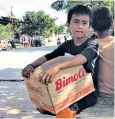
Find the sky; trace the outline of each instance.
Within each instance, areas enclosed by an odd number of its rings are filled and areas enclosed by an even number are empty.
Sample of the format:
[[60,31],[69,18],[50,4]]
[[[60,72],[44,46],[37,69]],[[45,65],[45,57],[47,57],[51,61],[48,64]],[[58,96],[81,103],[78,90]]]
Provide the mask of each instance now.
[[66,22],[66,20],[67,16],[65,12],[63,11],[57,11],[51,8],[50,5],[57,0],[0,0],[0,16],[7,16],[9,15],[11,10],[11,5],[12,7],[14,16],[17,18],[23,19],[22,18],[22,17],[26,11],[33,11],[38,12],[36,11],[43,10],[46,14],[51,15],[49,16],[53,18],[57,17],[58,19],[56,20],[56,24],[58,25],[67,23]]

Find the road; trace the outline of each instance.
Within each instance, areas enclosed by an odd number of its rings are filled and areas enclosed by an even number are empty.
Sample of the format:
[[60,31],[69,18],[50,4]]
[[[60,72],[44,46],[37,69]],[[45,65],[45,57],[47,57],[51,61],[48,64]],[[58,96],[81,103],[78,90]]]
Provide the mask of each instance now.
[[4,51],[0,52],[0,79],[18,79],[16,80],[22,79],[21,72],[22,68],[23,68],[28,64],[32,62],[41,56],[46,54],[50,52],[57,47],[56,43],[54,43],[56,42],[52,43],[46,46],[40,47],[27,48],[19,49],[15,49],[8,51]]
[[[1,81],[0,84],[0,118],[6,118],[4,119],[13,118],[29,119],[40,118],[55,118],[55,116],[48,115],[44,115],[40,113],[40,112],[36,110],[36,105],[33,104],[30,100],[29,96],[27,92],[27,90],[23,81],[16,82],[14,81]],[[94,106],[86,109],[78,115],[77,114],[77,119],[114,119],[114,98],[106,98],[100,97],[98,100],[97,105]]]

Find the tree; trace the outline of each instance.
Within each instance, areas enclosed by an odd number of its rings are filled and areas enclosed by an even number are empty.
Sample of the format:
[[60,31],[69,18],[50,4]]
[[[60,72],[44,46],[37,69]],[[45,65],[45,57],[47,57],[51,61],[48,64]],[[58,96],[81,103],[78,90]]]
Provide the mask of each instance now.
[[65,26],[63,25],[58,26],[55,24],[55,20],[57,20],[52,18],[48,15],[47,15],[42,11],[34,12],[35,11],[31,12],[26,12],[24,16],[23,15],[23,19],[22,21],[17,19],[16,21],[15,19],[14,26],[14,30],[16,34],[25,33],[26,33],[30,36],[32,36],[33,34],[40,33],[38,34],[46,37],[50,37],[52,34],[53,33],[59,33],[59,34],[63,32],[64,32],[65,28]]
[[59,34],[63,33],[65,29],[65,25],[61,24],[63,25],[59,25],[59,26],[55,24],[54,26],[54,30],[55,34]]
[[19,19],[15,19],[14,22],[13,27],[14,25],[14,34],[16,39],[20,39],[20,35],[23,31],[24,26],[23,21]]
[[54,2],[53,2],[51,6],[52,8],[58,11],[63,10],[61,9],[65,9],[67,11],[72,7],[75,5],[79,4],[83,4],[88,3],[90,2],[93,6],[94,9],[98,7],[105,6],[105,7],[109,7],[113,14],[114,14],[114,1],[112,0],[100,0],[102,1],[94,0],[96,1],[90,0],[85,0],[87,1],[83,0],[75,0],[77,1],[73,0],[75,1],[71,0],[67,0],[65,5],[64,0],[60,0],[62,1],[58,0]]
[[5,26],[0,24],[0,37],[4,38],[8,40],[13,34],[12,29],[11,31],[12,26],[13,25],[9,24]]
[[32,35],[34,33],[38,32],[39,34],[44,36],[47,37],[51,36],[52,34],[55,30],[55,20],[53,18],[49,18],[51,17],[47,15],[42,11],[34,12],[34,11],[32,12],[26,12],[24,16],[23,17],[23,25],[22,30],[23,32],[29,34],[27,35]]
[[58,27],[57,32],[60,34],[64,32],[65,28],[65,25],[61,25],[59,26]]

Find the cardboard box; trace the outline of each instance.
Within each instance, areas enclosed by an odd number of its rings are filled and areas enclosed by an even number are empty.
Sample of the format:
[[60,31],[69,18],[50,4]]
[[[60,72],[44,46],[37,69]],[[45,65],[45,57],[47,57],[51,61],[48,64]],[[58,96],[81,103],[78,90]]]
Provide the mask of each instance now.
[[69,106],[73,103],[79,100],[89,94],[95,90],[94,87],[91,74],[87,74],[85,71],[84,67],[82,65],[69,68],[61,70],[60,71],[55,77],[53,80],[53,82],[47,85],[43,84],[38,81],[39,79],[39,73],[43,71],[44,70],[46,70],[60,62],[62,62],[69,59],[69,57],[61,56],[45,63],[39,67],[35,69],[35,70],[31,76],[30,75],[30,79],[28,79],[24,78],[24,79],[31,101],[37,105],[55,114],[56,114],[61,111],[65,108]]

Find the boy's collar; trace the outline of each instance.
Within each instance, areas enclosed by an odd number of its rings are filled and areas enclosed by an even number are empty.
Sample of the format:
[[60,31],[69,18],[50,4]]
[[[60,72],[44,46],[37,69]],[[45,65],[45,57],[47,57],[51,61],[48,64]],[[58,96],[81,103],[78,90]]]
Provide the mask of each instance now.
[[[83,40],[74,40],[74,39],[73,37],[73,42],[75,46],[79,46],[83,44],[85,42],[90,38],[92,38],[88,35],[86,36],[85,36]],[[81,42],[80,43],[80,41],[81,41]]]

